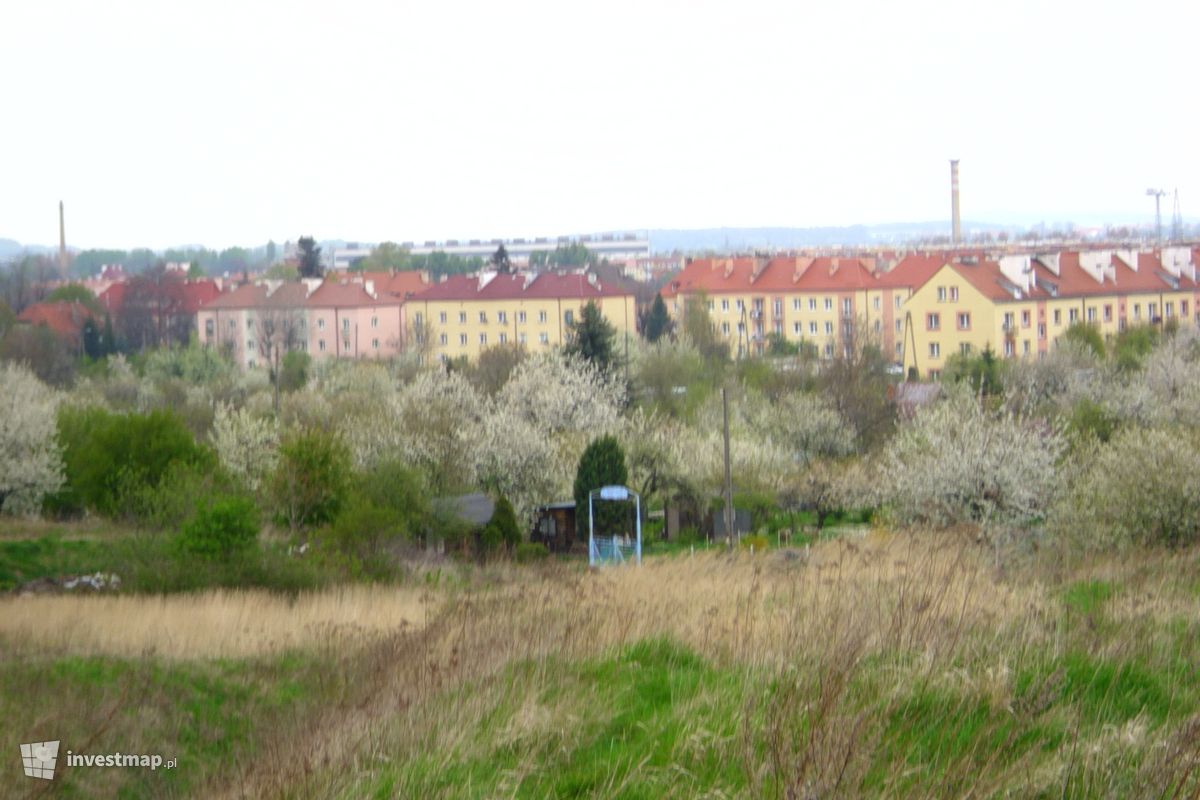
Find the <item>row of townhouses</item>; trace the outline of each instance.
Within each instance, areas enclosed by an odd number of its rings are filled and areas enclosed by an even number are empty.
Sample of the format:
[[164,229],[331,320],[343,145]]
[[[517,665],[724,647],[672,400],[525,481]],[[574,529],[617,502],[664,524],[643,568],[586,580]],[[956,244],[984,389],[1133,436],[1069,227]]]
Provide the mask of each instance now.
[[815,347],[818,354],[827,358],[853,347],[856,339],[867,335],[909,373],[937,379],[950,356],[990,349],[1005,357],[1035,357],[1046,352],[1071,324],[1085,321],[1109,335],[1139,324],[1200,323],[1200,285],[1195,278],[1200,249],[1170,247],[1155,251],[1123,249],[990,256],[979,252],[910,254],[889,265],[874,257],[709,258],[692,260],[661,292],[673,317],[680,319],[690,298],[704,304],[718,333],[726,338],[733,353],[744,356],[763,353],[771,335]]

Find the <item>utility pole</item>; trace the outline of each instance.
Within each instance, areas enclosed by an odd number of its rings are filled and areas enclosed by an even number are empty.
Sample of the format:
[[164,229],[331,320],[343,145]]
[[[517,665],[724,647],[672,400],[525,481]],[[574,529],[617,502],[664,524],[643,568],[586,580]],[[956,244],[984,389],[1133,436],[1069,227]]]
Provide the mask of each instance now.
[[725,481],[724,492],[725,496],[724,511],[724,516],[728,547],[733,548],[733,515],[730,451],[729,417],[727,388],[722,386],[723,420],[724,459],[724,475]]

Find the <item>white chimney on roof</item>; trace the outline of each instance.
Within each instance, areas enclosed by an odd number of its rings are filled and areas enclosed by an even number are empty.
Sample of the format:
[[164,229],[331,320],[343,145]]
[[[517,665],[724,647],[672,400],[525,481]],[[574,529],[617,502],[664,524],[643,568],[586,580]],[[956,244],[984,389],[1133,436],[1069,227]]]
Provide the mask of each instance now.
[[479,274],[477,290],[481,291],[499,274],[495,271],[484,271]]
[[363,284],[364,289],[369,296],[373,299],[377,299],[374,280],[365,280]]

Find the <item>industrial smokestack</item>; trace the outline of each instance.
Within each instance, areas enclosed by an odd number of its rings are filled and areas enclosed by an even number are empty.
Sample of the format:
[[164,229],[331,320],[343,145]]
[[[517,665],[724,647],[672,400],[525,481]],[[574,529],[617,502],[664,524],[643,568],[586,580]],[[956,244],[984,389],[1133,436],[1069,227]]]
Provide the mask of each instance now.
[[956,244],[960,243],[962,239],[960,209],[959,170],[958,166],[960,162],[956,159],[950,160],[951,174],[952,209],[952,241]]
[[64,205],[61,200],[59,204],[60,220],[60,236],[59,263],[60,270],[65,277],[67,270],[67,254],[65,236],[65,220]]

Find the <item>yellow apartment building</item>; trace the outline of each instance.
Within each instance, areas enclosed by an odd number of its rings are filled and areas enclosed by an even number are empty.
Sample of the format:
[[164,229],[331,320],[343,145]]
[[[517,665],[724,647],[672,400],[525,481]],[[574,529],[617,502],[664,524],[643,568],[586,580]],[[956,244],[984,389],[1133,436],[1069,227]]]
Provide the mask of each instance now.
[[588,302],[594,303],[622,338],[636,334],[635,296],[614,286],[603,284],[591,273],[559,273],[555,272],[504,274],[486,272],[476,276],[453,276],[411,297],[404,305],[406,335],[428,344],[430,354],[445,360],[463,357],[473,360],[486,348],[497,345],[521,344],[533,353],[568,343],[571,328]]
[[1002,357],[1035,357],[1046,352],[1071,325],[1082,322],[1093,325],[1105,336],[1112,336],[1131,326],[1175,320],[1194,325],[1200,288],[1196,282],[1193,253],[1184,247],[1156,252],[1109,250],[1004,256],[994,261],[973,257],[952,258],[939,266],[904,304],[902,349],[904,369],[926,378],[938,378],[952,355],[977,353],[987,347]]

